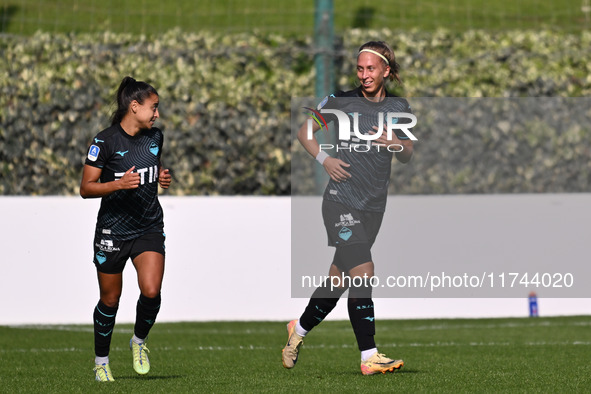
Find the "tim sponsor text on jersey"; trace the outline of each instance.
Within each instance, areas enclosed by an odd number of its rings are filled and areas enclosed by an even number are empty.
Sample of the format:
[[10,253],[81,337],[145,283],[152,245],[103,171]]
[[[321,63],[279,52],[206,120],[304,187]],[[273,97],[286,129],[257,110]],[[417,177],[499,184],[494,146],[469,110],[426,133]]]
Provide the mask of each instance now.
[[[133,172],[137,172],[140,176],[140,185],[144,185],[146,183],[151,183],[156,182],[158,178],[158,167],[159,166],[155,165],[147,168],[138,169]],[[125,175],[125,172],[116,173],[114,173],[115,179],[116,181]],[[146,172],[147,174],[147,182],[146,181]]]

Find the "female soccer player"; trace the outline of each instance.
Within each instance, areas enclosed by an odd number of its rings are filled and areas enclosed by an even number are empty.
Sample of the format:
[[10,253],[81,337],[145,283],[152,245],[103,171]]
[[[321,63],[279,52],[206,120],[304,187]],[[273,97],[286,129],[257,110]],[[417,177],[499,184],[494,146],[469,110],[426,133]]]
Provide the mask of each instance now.
[[116,98],[117,108],[113,114],[111,126],[95,136],[88,150],[80,187],[80,195],[84,198],[102,198],[95,231],[93,261],[97,269],[100,298],[94,310],[95,378],[99,381],[114,381],[109,365],[109,348],[122,289],[122,272],[127,261],[130,257],[137,272],[140,294],[137,304],[134,334],[130,341],[134,369],[139,374],[147,374],[150,368],[145,341],[159,311],[161,299],[160,293],[165,264],[165,235],[163,231],[163,212],[158,199],[158,184],[163,188],[168,188],[171,182],[171,176],[168,169],[163,169],[160,161],[163,143],[163,132],[153,126],[158,116],[159,97],[156,90],[148,84],[126,76],[119,86]]
[[[288,323],[288,341],[282,352],[284,368],[293,368],[298,359],[299,349],[303,342],[303,337],[326,317],[336,305],[341,295],[349,288],[348,303],[348,312],[361,354],[361,372],[366,375],[395,370],[403,366],[403,360],[393,360],[378,352],[374,339],[375,329],[374,306],[371,296],[372,291],[370,280],[374,275],[374,264],[370,252],[380,227],[385,209],[393,154],[402,163],[409,162],[413,153],[413,144],[406,134],[397,129],[390,139],[384,129],[378,138],[380,113],[384,116],[382,125],[386,125],[386,113],[411,113],[407,100],[391,96],[386,89],[386,79],[395,80],[400,83],[395,55],[386,43],[373,41],[360,46],[357,58],[357,77],[361,86],[353,90],[329,96],[319,105],[319,109],[338,109],[349,117],[351,130],[346,130],[347,139],[339,137],[337,156],[332,157],[322,150],[315,136],[309,139],[306,123],[298,131],[298,138],[308,152],[324,167],[330,178],[323,197],[322,213],[330,245],[335,247],[335,255],[329,270],[329,280],[322,286],[316,289],[301,317]],[[367,140],[356,138],[353,129],[356,125],[359,132],[367,135]],[[330,114],[322,112],[326,122],[334,121]],[[331,291],[331,283],[340,285]],[[321,128],[313,123],[315,133]],[[350,281],[342,280],[346,276]]]

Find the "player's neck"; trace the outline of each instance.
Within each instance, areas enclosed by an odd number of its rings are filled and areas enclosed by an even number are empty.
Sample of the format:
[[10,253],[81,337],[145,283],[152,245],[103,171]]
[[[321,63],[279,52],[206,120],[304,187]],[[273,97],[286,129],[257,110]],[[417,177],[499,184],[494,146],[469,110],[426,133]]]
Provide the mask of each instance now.
[[385,99],[386,95],[385,85],[382,85],[375,93],[371,93],[364,91],[362,91],[363,96],[367,99],[374,102],[379,102]]
[[133,137],[137,135],[140,131],[141,130],[138,124],[132,119],[130,119],[126,117],[121,121],[120,125],[125,132],[127,134]]

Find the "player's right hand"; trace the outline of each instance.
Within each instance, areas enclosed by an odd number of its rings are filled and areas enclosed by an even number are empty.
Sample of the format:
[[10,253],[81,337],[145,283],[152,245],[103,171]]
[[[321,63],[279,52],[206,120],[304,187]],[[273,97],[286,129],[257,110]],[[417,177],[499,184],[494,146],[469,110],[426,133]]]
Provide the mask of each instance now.
[[139,187],[140,181],[140,175],[137,173],[132,173],[136,166],[133,166],[133,167],[126,171],[124,175],[119,179],[121,189],[133,189]]
[[344,169],[351,166],[340,159],[331,157],[327,157],[324,161],[323,165],[327,173],[331,179],[339,183],[346,180],[351,177],[351,174]]

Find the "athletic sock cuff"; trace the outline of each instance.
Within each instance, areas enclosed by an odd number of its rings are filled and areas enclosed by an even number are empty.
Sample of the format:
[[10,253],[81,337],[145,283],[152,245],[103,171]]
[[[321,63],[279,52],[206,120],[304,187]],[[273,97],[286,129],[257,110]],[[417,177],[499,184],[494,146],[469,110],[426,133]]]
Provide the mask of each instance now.
[[114,315],[116,314],[118,310],[118,306],[114,307],[110,307],[105,305],[101,300],[99,300],[96,306],[97,310],[104,315]]
[[152,298],[147,297],[142,294],[140,294],[139,299],[140,304],[150,309],[156,309],[160,307],[161,301],[161,297],[160,292],[156,297]]

